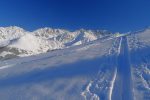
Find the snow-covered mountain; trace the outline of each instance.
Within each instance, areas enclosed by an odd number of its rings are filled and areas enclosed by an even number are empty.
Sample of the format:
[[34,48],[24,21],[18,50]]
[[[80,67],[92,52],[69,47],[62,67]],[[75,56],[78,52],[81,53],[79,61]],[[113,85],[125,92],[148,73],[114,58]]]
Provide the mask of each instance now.
[[[6,100],[12,99],[19,100],[21,99],[26,100],[26,99],[31,100],[37,99],[38,100],[85,100],[83,99],[90,100],[100,100],[99,94],[100,95],[107,99],[106,100],[110,98],[111,93],[113,84],[112,78],[113,78],[116,72],[116,67],[115,69],[116,61],[115,61],[117,56],[120,40],[121,39],[113,38],[104,41],[100,39],[93,41],[89,43],[62,49],[38,55],[28,57],[18,58],[11,60],[5,60],[0,63],[0,95],[1,99]],[[10,92],[7,91],[14,91]]]
[[11,40],[16,39],[24,35],[25,34],[25,30],[21,28],[15,26],[13,27],[0,27],[0,41],[7,40]]
[[103,37],[107,37],[112,35],[113,34],[107,31],[101,31],[99,30],[95,31],[89,30],[85,30],[83,29],[72,32],[68,31],[69,30],[58,29],[46,28],[42,28],[32,32],[25,31],[24,29],[15,26],[13,27],[1,27],[0,30],[0,59],[6,59],[13,58],[19,56],[23,56],[34,55],[38,54],[43,53],[54,50],[59,49],[67,48],[72,46],[84,44],[98,39]]

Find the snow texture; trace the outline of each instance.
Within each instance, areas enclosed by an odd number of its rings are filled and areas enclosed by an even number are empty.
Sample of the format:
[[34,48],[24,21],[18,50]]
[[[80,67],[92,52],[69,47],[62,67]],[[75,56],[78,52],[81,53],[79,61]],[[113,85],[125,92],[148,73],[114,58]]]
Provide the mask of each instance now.
[[[2,100],[150,100],[150,34],[150,28],[143,30],[132,33],[120,34],[121,33],[112,34],[107,31],[78,30],[74,32],[66,31],[68,30],[46,28],[40,29],[33,32],[28,32],[18,27],[9,27],[5,28],[0,28],[2,34],[0,36],[0,57],[8,58],[10,59],[0,60],[0,96]],[[22,58],[14,57],[10,58],[8,55],[22,56]],[[9,35],[13,35],[12,37]],[[25,57],[25,55],[29,55]]]

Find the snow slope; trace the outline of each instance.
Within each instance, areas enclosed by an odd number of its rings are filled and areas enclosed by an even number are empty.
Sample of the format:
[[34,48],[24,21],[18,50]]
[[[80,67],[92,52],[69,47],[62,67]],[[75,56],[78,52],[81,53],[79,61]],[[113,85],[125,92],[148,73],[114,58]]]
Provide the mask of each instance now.
[[64,45],[57,41],[48,41],[35,36],[31,34],[27,34],[21,37],[17,40],[11,44],[10,43],[9,47],[16,48],[28,51],[31,51],[33,55],[34,54],[38,54],[40,53],[47,52],[49,50],[57,49],[61,49],[63,46]]
[[[1,49],[0,53],[3,58],[8,54],[12,55],[13,48],[7,51],[8,47],[15,48],[26,51],[19,51],[21,52],[32,51],[37,52],[38,55],[33,55],[29,57],[18,58],[0,61],[0,96],[2,100],[68,100],[150,100],[150,39],[150,29],[148,28],[144,30],[132,33],[122,34],[117,33],[114,35],[109,34],[98,35],[100,34],[90,30],[79,30],[75,32],[69,34],[67,30],[44,28],[46,29],[40,29],[34,32],[29,34],[28,32],[24,35],[18,38],[11,40],[7,39],[11,42],[1,42]],[[63,45],[62,49],[55,50],[45,53],[43,53],[45,49],[45,41],[49,43],[51,41],[57,41]],[[31,41],[30,46],[25,40]],[[31,49],[33,45],[34,49]]]
[[88,44],[77,46],[51,52],[44,54],[28,57],[22,58],[20,59],[6,60],[0,63],[0,95],[1,99],[6,100],[14,99],[17,100],[45,100],[85,100],[83,99],[92,100],[107,100],[111,98],[114,80],[116,73],[116,67],[118,51],[120,39],[111,39],[106,41],[100,40],[94,41]]
[[133,80],[134,94],[135,100],[150,100],[150,30],[149,28],[147,29],[133,33],[132,35],[128,36],[129,45],[130,51],[131,67],[132,73],[132,77],[134,81]]

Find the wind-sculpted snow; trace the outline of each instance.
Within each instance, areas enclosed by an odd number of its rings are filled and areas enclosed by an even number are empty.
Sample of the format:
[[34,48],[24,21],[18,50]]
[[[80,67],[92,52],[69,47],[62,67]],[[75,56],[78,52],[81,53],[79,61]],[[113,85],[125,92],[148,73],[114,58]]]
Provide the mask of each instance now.
[[135,100],[150,100],[150,40],[149,42],[150,36],[150,29],[148,29],[138,32],[135,33],[130,36],[128,36],[130,51],[131,64],[133,81],[134,93]]
[[0,95],[1,99],[6,100],[35,100],[33,99],[40,100],[85,100],[83,99],[92,100],[110,100],[111,95],[115,78],[116,70],[116,60],[118,53],[118,48],[120,39],[113,39],[105,41],[100,40],[92,42],[88,44],[77,46],[51,52],[44,54],[28,57],[22,58],[20,59],[6,60],[0,63],[1,68],[0,71]]

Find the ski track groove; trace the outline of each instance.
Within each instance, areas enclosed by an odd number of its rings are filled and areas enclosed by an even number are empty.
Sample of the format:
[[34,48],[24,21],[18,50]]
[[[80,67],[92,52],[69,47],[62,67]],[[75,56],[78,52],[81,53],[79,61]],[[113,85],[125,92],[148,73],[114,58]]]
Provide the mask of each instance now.
[[117,68],[115,68],[115,70],[112,80],[109,93],[109,100],[111,100],[113,91],[116,78],[117,74]]
[[114,87],[112,95],[111,100],[133,100],[133,90],[132,83],[131,74],[130,63],[130,59],[128,49],[128,44],[127,37],[123,36],[125,37],[120,37],[122,38],[120,43],[119,50],[120,52],[119,53],[117,63],[118,61],[117,69],[117,73],[116,80],[114,84]]

